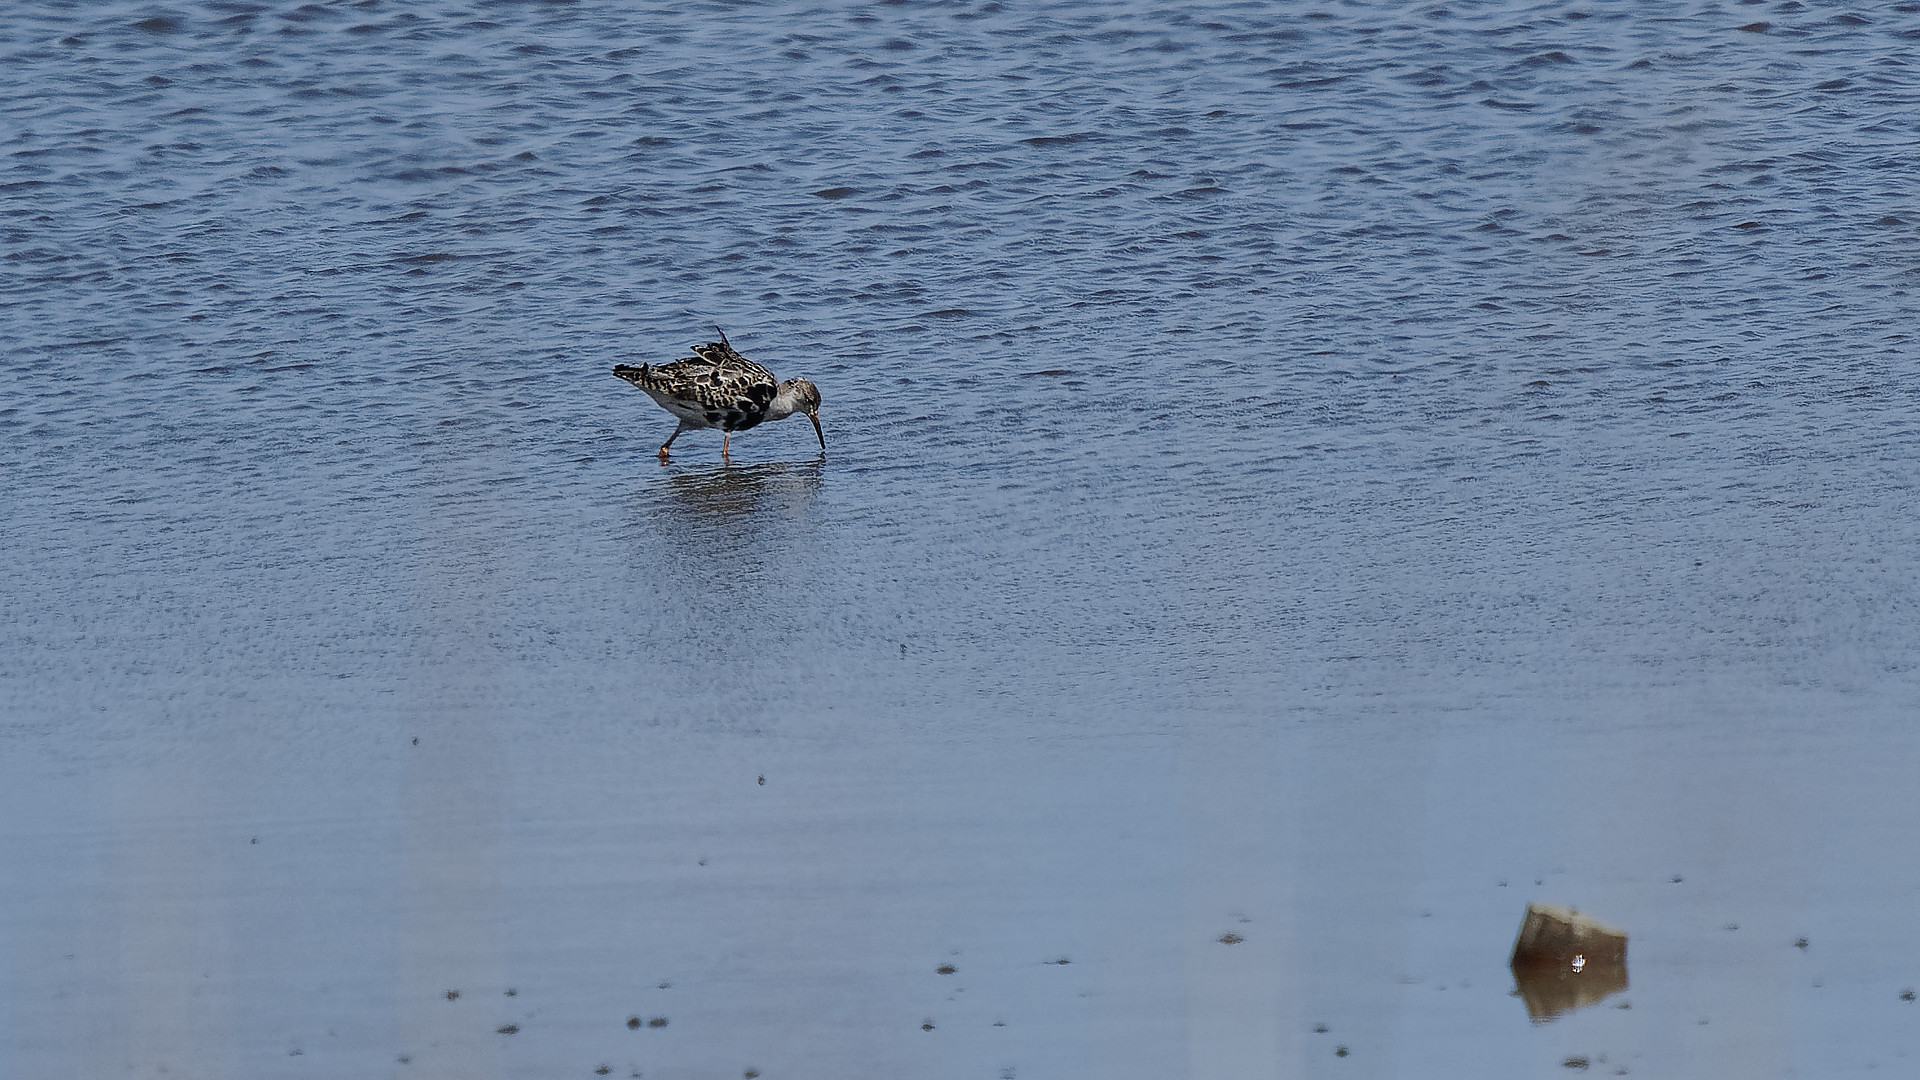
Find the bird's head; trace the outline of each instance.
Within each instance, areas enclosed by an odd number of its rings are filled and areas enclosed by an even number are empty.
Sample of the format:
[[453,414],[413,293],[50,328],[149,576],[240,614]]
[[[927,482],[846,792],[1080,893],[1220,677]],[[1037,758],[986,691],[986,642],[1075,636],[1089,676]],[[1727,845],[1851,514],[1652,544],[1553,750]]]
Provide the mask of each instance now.
[[824,436],[818,417],[818,411],[821,401],[821,396],[817,387],[805,378],[794,378],[779,385],[778,396],[792,400],[795,404],[795,410],[805,413],[813,424],[822,449],[824,449]]

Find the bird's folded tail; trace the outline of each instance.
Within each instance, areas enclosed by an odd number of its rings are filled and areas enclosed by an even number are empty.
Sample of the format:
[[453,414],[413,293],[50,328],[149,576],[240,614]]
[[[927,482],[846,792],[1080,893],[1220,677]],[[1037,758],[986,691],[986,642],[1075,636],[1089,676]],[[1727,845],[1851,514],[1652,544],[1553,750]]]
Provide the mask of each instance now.
[[643,365],[636,367],[628,365],[616,365],[611,372],[616,376],[626,380],[640,387],[646,387],[652,378],[649,365]]

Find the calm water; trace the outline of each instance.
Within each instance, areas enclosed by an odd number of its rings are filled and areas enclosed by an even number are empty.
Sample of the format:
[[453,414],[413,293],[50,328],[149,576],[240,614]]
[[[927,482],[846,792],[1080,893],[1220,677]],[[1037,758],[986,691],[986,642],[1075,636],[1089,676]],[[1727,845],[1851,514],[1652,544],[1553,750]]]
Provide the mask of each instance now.
[[[1,23],[0,538],[0,1072],[23,1076],[442,1077],[1534,1077],[1559,1073],[1660,1077],[1903,1075],[1920,1059],[1918,834],[1920,347],[1914,336],[1920,248],[1920,4],[1207,5],[368,3],[18,4]],[[716,325],[771,369],[821,386],[827,453],[801,420],[744,433],[727,468],[711,432],[653,458],[673,421],[608,369],[681,356]],[[1629,991],[1551,1024],[1529,1025],[1504,961],[1528,899],[1585,908],[1633,935]]]

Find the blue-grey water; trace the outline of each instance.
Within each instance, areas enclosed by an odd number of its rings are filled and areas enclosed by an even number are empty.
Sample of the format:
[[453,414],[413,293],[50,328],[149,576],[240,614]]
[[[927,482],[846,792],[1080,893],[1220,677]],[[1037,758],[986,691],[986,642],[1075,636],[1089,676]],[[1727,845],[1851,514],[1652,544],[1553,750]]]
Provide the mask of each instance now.
[[[1259,4],[280,2],[8,4],[0,42],[0,1074],[24,1077],[1417,1077],[1906,1075],[1920,1060],[1919,894],[1920,420],[1920,4],[1678,3]],[[653,456],[674,421],[608,369],[681,357],[718,327],[774,372],[820,385],[826,453],[801,419],[741,434],[726,465],[710,431]],[[1504,963],[1528,900],[1576,905],[1630,932],[1629,990],[1548,1024],[1530,1024]]]

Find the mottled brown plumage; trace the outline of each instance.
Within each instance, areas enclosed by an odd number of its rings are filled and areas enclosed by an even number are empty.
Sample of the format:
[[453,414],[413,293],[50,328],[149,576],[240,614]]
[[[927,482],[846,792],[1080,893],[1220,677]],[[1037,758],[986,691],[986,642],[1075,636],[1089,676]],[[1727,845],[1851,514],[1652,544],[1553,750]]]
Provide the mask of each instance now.
[[638,386],[680,422],[658,453],[666,461],[672,442],[684,431],[701,428],[723,429],[723,459],[727,458],[731,434],[754,427],[764,421],[782,419],[797,411],[805,413],[813,423],[822,449],[825,441],[816,413],[821,399],[816,386],[801,377],[779,384],[767,369],[736,352],[720,330],[720,341],[693,347],[694,356],[663,365],[616,366],[612,373]]

